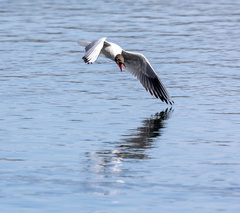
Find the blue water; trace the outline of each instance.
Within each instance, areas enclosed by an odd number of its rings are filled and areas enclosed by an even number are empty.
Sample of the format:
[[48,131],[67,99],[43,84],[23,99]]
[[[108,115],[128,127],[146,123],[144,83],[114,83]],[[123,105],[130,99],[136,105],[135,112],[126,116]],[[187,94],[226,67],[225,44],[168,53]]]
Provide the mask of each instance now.
[[[240,212],[240,101],[239,97],[240,67],[239,57],[240,47],[240,1],[230,0],[208,1],[201,0],[171,1],[154,1],[142,0],[133,2],[128,0],[116,1],[48,1],[19,1],[1,0],[0,37],[0,158],[0,200],[1,212],[7,213],[18,212],[30,213],[51,212],[117,213],[128,212],[134,213],[153,212],[189,213]],[[119,44],[123,49],[143,53],[149,60],[170,93],[175,103],[172,107],[163,103],[149,94],[132,75],[126,72],[120,72],[116,64],[106,58],[99,58],[96,63],[89,65],[84,64],[81,58],[85,50],[76,43],[78,39],[90,41],[107,36],[108,40]]]

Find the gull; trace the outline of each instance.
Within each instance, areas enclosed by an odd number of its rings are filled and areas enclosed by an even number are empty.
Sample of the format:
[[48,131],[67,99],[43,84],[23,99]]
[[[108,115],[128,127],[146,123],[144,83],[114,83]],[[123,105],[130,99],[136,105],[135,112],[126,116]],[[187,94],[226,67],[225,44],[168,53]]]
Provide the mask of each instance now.
[[119,67],[121,72],[122,72],[123,67],[137,78],[141,83],[145,89],[157,98],[166,103],[172,105],[174,102],[163,84],[146,57],[142,54],[128,51],[124,50],[118,45],[114,43],[106,41],[107,38],[101,38],[92,42],[81,41],[81,40],[77,41],[78,44],[85,47],[85,54],[82,58],[85,63],[91,64],[95,62],[100,55],[110,59],[116,62]]

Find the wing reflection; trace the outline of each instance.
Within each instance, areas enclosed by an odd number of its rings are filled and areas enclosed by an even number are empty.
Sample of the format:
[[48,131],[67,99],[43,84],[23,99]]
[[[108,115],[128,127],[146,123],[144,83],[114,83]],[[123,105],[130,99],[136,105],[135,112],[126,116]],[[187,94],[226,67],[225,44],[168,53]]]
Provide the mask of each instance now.
[[122,171],[122,164],[124,159],[148,159],[149,157],[146,151],[154,146],[154,139],[161,136],[162,132],[161,130],[165,127],[164,122],[165,120],[169,119],[173,111],[172,108],[168,108],[160,113],[157,113],[149,118],[142,121],[142,126],[138,127],[137,129],[133,129],[131,134],[123,136],[127,139],[123,139],[115,148],[111,149],[104,149],[99,151],[93,152],[86,152],[86,159],[85,157],[86,162],[84,163],[87,167],[85,168],[87,173],[93,173],[104,177],[106,175],[113,175],[113,172],[117,177]]
[[132,134],[131,135],[127,135],[127,137],[122,143],[122,145],[120,145],[116,154],[120,155],[123,158],[127,158],[142,159],[147,158],[149,157],[145,154],[145,150],[152,147],[154,143],[153,143],[155,138],[161,136],[162,132],[161,130],[164,128],[164,120],[165,120],[169,119],[173,111],[172,108],[167,108],[167,109],[159,113],[157,113],[149,118],[142,121],[142,126],[137,128],[136,130],[132,130]]

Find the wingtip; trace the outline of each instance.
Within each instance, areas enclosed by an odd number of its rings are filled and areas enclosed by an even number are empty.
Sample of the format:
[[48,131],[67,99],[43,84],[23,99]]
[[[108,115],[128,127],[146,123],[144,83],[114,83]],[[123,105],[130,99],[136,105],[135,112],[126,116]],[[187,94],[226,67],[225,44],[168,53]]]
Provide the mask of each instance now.
[[91,62],[90,62],[88,58],[84,56],[83,58],[82,56],[82,58],[84,62],[84,63],[91,64],[93,63]]
[[174,103],[175,104],[173,100],[165,100],[166,103],[171,105],[171,107]]

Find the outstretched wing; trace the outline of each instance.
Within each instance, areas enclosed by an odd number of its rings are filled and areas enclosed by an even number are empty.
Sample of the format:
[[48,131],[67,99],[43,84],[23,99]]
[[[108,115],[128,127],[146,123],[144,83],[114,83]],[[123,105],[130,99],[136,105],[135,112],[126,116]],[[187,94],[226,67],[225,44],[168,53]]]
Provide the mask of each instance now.
[[138,78],[138,79],[147,91],[148,91],[157,98],[161,99],[164,102],[168,103],[172,105],[174,102],[171,98],[165,87],[161,81],[158,77],[156,73],[147,59],[144,55],[138,53],[130,52],[124,50],[123,49],[122,54],[124,58],[124,62],[128,71]]
[[94,63],[100,54],[101,51],[104,45],[104,43],[106,39],[107,38],[103,38],[96,40],[88,44],[86,43],[88,42],[78,41],[78,45],[85,46],[85,50],[86,52],[82,59],[83,59],[85,63]]

